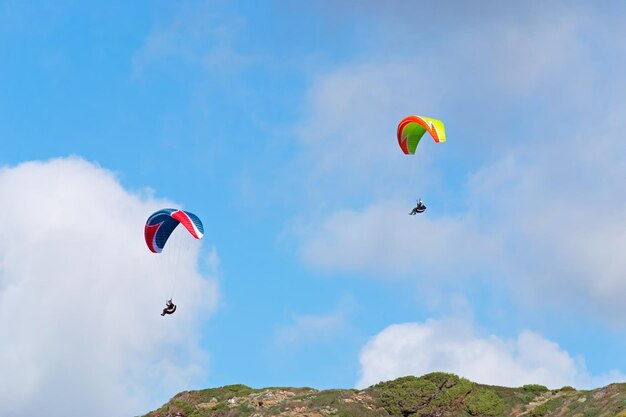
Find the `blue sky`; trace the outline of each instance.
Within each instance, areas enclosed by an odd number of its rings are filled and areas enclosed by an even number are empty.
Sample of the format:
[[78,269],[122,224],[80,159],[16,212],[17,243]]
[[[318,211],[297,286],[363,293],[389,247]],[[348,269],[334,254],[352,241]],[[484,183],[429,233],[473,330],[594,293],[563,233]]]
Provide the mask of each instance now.
[[[9,360],[18,381],[0,390],[0,414],[31,415],[58,363],[71,376],[56,389],[84,393],[75,415],[97,408],[105,415],[139,415],[159,406],[178,391],[239,383],[255,386],[361,387],[398,376],[444,370],[486,383],[594,386],[625,379],[626,263],[620,249],[626,240],[626,199],[621,191],[626,177],[626,145],[623,139],[626,107],[626,7],[619,2],[527,2],[520,6],[496,2],[357,2],[236,1],[140,2],[0,1],[0,193],[7,203],[0,217],[13,220],[0,251],[2,317],[16,317],[2,332],[17,335],[3,356],[32,363],[28,372]],[[154,209],[172,204],[201,216],[207,233],[201,244],[183,255],[176,298],[181,311],[162,320],[163,273],[142,243],[143,222]],[[449,141],[440,145],[425,137],[414,157],[402,155],[395,139],[396,122],[410,113],[443,119]],[[104,341],[100,348],[70,348],[65,333]],[[420,195],[429,208],[423,217],[406,215]],[[72,313],[49,296],[78,301]],[[67,411],[52,392],[50,409]],[[116,398],[116,408],[103,408],[103,398]],[[101,385],[122,386],[103,395]]]

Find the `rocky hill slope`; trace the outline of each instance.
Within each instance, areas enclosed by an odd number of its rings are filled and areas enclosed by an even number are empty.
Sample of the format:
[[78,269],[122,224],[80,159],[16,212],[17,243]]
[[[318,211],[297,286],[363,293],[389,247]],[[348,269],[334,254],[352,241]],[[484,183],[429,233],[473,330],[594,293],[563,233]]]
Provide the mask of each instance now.
[[312,417],[369,417],[396,416],[400,417],[509,416],[548,417],[552,416],[593,417],[626,417],[626,384],[613,384],[596,390],[580,391],[570,387],[552,390],[540,385],[528,385],[518,388],[510,388],[477,384],[452,374],[442,373],[431,373],[418,378],[410,376],[378,384],[363,390],[349,389],[318,390],[310,388],[286,388],[282,387],[255,389],[242,385],[232,385],[219,388],[181,392],[159,409],[148,413],[144,417],[263,417],[267,416]]

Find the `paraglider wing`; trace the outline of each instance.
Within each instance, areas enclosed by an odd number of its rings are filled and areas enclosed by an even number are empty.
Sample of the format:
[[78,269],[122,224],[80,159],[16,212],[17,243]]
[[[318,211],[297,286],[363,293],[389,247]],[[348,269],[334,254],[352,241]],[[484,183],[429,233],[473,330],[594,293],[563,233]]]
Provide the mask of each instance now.
[[185,211],[169,208],[160,210],[152,214],[147,221],[144,230],[144,235],[147,246],[153,253],[160,253],[163,249],[167,241],[174,230],[181,223],[195,239],[201,239],[204,233],[202,222],[195,214]]
[[406,154],[414,154],[420,140],[427,130],[436,142],[446,142],[444,123],[439,120],[421,116],[412,116],[408,116],[401,120],[398,125],[397,134],[398,143],[402,150]]

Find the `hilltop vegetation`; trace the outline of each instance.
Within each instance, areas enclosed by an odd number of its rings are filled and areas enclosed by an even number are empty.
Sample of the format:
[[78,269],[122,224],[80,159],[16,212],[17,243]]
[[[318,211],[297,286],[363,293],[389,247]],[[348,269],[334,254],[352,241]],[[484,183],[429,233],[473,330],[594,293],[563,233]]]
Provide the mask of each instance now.
[[477,384],[453,374],[436,372],[419,377],[409,376],[377,384],[363,390],[349,389],[316,390],[312,388],[291,388],[283,387],[256,389],[243,385],[233,385],[197,391],[186,391],[178,394],[159,409],[148,413],[143,417],[260,417],[273,416],[296,417],[381,417],[385,416],[410,417],[502,417],[506,416],[547,417],[555,416],[590,417],[626,417],[626,384],[613,384],[596,390],[578,391],[571,387],[552,390],[540,385],[528,385],[518,388],[510,388]]

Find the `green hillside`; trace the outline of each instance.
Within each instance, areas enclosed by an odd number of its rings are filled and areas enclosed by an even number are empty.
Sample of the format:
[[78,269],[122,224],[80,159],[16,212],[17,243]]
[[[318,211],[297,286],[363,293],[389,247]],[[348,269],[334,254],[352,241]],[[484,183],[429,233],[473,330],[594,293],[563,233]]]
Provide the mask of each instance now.
[[442,373],[432,373],[419,377],[408,376],[378,384],[362,390],[346,389],[317,390],[310,388],[277,387],[256,389],[241,385],[233,385],[197,391],[186,391],[178,394],[159,409],[148,413],[143,417],[260,417],[273,416],[296,417],[363,417],[396,416],[400,417],[509,416],[548,417],[552,416],[591,417],[626,417],[626,384],[614,384],[594,390],[580,391],[570,387],[552,390],[540,385],[527,385],[517,388],[511,388],[478,384],[452,374]]

